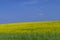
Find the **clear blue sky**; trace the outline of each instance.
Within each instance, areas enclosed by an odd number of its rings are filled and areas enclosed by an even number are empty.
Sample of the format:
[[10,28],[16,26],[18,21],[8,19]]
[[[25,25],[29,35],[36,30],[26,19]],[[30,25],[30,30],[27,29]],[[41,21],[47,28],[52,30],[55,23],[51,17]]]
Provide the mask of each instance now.
[[48,20],[59,20],[60,18],[60,0],[0,0],[0,23],[5,23],[14,22],[18,22],[31,21],[35,21]]

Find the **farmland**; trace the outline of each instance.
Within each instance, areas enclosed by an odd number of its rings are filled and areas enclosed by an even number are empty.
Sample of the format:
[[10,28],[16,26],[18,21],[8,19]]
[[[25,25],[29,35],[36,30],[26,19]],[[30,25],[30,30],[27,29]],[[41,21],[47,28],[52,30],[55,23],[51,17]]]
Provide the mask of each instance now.
[[48,21],[50,22],[47,21],[45,22],[27,22],[15,23],[1,24],[0,25],[0,39],[3,40],[10,40],[8,39],[13,40],[60,40],[60,21]]

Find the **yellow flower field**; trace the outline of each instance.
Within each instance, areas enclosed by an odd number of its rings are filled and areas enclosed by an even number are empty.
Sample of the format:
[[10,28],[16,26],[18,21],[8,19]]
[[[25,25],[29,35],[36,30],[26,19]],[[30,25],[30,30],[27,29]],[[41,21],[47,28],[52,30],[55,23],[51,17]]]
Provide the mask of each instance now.
[[60,21],[53,21],[47,22],[49,21],[45,22],[27,22],[15,23],[4,24],[0,24],[0,33],[44,33],[48,32],[52,33],[57,32],[55,33],[60,33]]

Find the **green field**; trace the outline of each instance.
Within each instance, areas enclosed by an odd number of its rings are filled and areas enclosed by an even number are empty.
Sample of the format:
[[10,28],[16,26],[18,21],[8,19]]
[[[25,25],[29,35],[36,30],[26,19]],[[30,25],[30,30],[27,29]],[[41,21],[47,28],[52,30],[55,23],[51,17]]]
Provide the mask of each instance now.
[[0,40],[60,40],[60,21],[45,21],[43,22],[28,22],[14,23],[10,23],[4,24],[0,24]]

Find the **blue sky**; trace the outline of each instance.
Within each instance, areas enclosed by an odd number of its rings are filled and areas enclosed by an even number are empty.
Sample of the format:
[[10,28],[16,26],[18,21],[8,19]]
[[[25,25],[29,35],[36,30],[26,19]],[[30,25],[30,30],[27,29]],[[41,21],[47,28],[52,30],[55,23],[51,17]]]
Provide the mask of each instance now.
[[36,21],[49,20],[59,20],[60,18],[60,0],[0,0],[0,23],[5,23],[14,22],[18,22],[31,21]]

